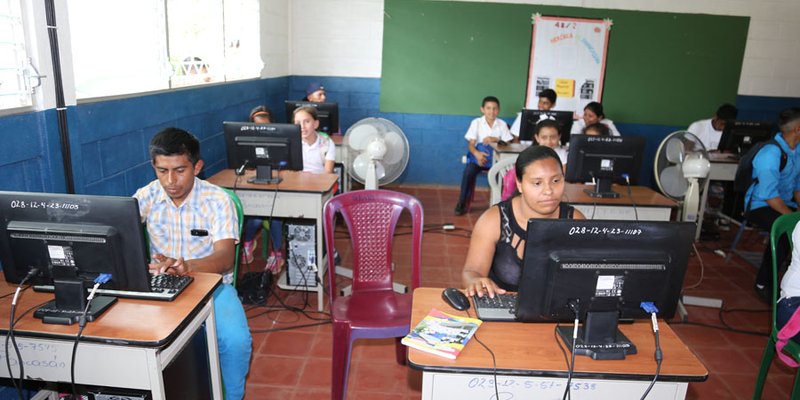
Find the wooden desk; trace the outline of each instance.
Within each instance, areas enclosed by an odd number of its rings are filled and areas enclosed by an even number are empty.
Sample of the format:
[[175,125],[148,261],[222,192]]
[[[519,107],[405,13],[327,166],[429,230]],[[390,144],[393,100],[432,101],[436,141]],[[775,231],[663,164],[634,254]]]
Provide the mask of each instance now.
[[493,164],[496,163],[505,158],[511,158],[515,160],[522,151],[529,147],[532,144],[513,143],[509,143],[505,145],[500,145],[497,143],[491,143],[490,145],[493,150]]
[[[75,376],[76,384],[151,391],[154,399],[166,399],[167,393],[176,393],[174,386],[192,385],[201,387],[198,382],[165,382],[164,373],[184,350],[189,350],[197,334],[205,335],[212,398],[222,399],[221,381],[213,306],[211,294],[221,281],[221,276],[217,274],[192,273],[195,279],[173,302],[120,299],[95,321],[87,323],[77,350]],[[62,325],[44,324],[30,312],[16,324],[14,332],[24,363],[25,379],[69,384],[72,348],[79,325]],[[53,299],[53,293],[38,293],[29,288],[20,296],[16,314],[17,318],[30,308]],[[0,299],[0,318],[9,321],[12,296]],[[18,359],[12,347],[2,358],[10,357],[13,375],[18,378]],[[12,293],[17,288],[0,277],[0,294]],[[2,325],[0,340],[6,341],[8,323]],[[7,367],[0,369],[0,377],[9,378]]]
[[[255,175],[255,171],[246,171],[243,176],[237,177],[232,169],[225,169],[206,180],[219,186],[235,190],[243,205],[245,215],[267,217],[312,219],[316,221],[315,229],[316,237],[316,272],[319,282],[323,282],[326,265],[323,255],[322,208],[326,201],[333,196],[333,188],[338,176],[334,174],[318,174],[294,171],[283,171],[279,174],[284,180],[278,185],[259,185],[247,183],[247,180]],[[286,290],[304,290],[317,292],[318,300],[318,310],[323,311],[323,285],[319,283],[312,286],[287,285],[287,272],[284,268],[278,283],[279,287]]]
[[[594,198],[582,191],[587,188],[593,188],[593,185],[567,183],[564,190],[563,200],[578,209],[589,219],[643,220],[664,221],[670,220],[673,209],[677,208],[677,203],[647,187],[637,186],[631,186],[631,196],[629,196],[625,185],[612,185],[612,189],[621,195],[617,198]],[[632,208],[635,203],[636,209]]]
[[[540,323],[484,322],[475,335],[495,353],[500,396],[504,399],[560,398],[564,391],[567,372],[566,363],[554,336],[554,324]],[[655,350],[654,337],[648,320],[627,325],[623,324],[619,327],[637,346],[638,354],[627,356],[626,360],[596,361],[586,357],[576,356],[572,385],[572,399],[594,399],[605,398],[618,399],[639,398],[652,380],[656,367],[653,355]],[[423,371],[422,399],[494,399],[492,360],[490,355],[473,337],[455,361],[409,348],[408,358],[410,367]],[[659,379],[647,399],[684,399],[689,382],[706,380],[709,372],[663,320],[659,322],[660,340],[664,356]],[[419,288],[414,291],[411,327],[415,326],[433,308],[455,315],[465,315],[464,312],[453,310],[441,299],[441,288]]]

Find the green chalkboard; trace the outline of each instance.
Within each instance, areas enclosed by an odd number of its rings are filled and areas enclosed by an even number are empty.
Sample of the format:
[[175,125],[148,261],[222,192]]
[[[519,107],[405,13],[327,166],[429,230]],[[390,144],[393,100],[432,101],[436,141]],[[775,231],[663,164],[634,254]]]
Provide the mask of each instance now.
[[735,102],[749,23],[748,17],[663,13],[514,4],[404,0],[385,0],[380,111],[392,112],[461,115],[479,115],[480,99],[487,95],[495,95],[501,99],[501,116],[512,116],[521,108],[525,94],[530,47],[532,14],[594,18],[610,18],[613,22],[608,51],[603,102],[607,116],[617,122],[670,125],[685,125],[697,119],[710,117],[719,105],[725,102]]

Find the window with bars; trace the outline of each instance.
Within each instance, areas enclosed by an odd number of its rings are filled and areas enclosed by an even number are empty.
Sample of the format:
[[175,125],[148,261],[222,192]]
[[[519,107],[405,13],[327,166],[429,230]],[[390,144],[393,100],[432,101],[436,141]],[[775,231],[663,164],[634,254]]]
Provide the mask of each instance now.
[[31,106],[33,89],[30,84],[29,61],[25,40],[24,27],[20,0],[0,0],[0,109],[6,109]]
[[259,1],[255,0],[82,0],[67,3],[68,7],[76,93],[78,99],[119,95],[259,77],[263,64],[260,57]]

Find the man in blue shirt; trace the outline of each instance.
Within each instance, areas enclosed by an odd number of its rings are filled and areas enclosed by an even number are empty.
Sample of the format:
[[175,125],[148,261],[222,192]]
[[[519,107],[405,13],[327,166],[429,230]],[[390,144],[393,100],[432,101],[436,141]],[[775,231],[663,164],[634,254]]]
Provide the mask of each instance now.
[[[745,208],[748,221],[769,232],[773,223],[778,217],[795,211],[800,203],[800,153],[796,148],[800,140],[800,108],[791,108],[781,112],[779,116],[780,133],[774,136],[780,147],[766,144],[752,160],[754,182],[745,194]],[[756,280],[756,290],[762,298],[771,290],[772,280],[772,260],[770,246],[768,242]],[[788,256],[786,243],[779,243],[776,254],[780,262]],[[785,167],[780,168],[782,153],[786,155]]]

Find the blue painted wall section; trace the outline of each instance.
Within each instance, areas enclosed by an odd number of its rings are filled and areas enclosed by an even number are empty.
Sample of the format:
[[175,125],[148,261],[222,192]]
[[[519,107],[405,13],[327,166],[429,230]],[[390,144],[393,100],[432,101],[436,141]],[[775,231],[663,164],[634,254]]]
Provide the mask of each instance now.
[[[354,123],[366,117],[386,117],[402,128],[409,140],[411,155],[408,167],[397,183],[459,186],[463,167],[461,159],[467,150],[463,136],[471,120],[479,115],[479,99],[476,99],[475,115],[466,116],[384,113],[379,110],[380,78],[362,78],[291,76],[201,87],[116,100],[87,103],[67,108],[76,191],[80,193],[129,195],[155,177],[149,163],[147,143],[158,130],[170,126],[185,128],[199,137],[206,166],[202,175],[206,177],[226,167],[225,146],[222,130],[222,120],[246,121],[252,107],[262,103],[271,108],[278,122],[286,122],[284,99],[301,99],[309,82],[321,82],[327,89],[328,99],[339,103],[341,128],[343,133]],[[38,112],[0,117],[0,132],[5,143],[0,148],[0,190],[65,192],[58,128],[54,109]],[[616,122],[622,134],[642,136],[648,139],[639,184],[654,187],[652,160],[660,141],[670,133],[686,127]],[[752,96],[739,96],[737,100],[741,119],[774,120],[782,109],[800,104],[799,99]]]

